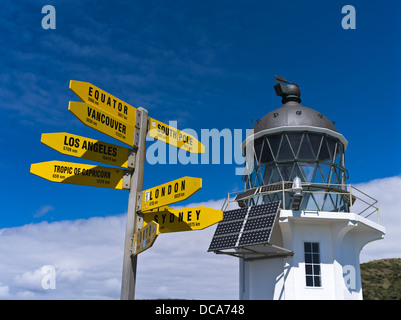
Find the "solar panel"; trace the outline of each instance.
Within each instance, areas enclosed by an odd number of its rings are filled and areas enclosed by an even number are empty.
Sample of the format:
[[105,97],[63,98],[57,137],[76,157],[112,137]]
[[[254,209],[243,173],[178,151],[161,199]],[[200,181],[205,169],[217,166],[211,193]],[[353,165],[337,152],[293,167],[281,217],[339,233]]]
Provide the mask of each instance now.
[[242,235],[239,242],[239,246],[260,244],[268,242],[270,237],[271,229],[272,228],[267,228],[269,229],[264,229],[256,231],[253,231],[242,234]]
[[223,220],[219,222],[208,251],[211,251],[227,249],[250,245],[265,243],[269,241],[272,229],[279,209],[280,201],[276,201],[269,203],[245,208],[226,211],[223,214]]
[[265,225],[271,225],[274,221],[274,216],[261,216],[263,217],[259,217],[251,219],[248,218],[245,225],[244,230],[244,232],[247,231],[264,228],[267,226]]
[[248,190],[243,193],[237,195],[234,200],[237,201],[238,201],[244,198],[251,196],[255,194],[258,188],[256,188]]
[[[263,186],[260,189],[260,193],[263,193],[273,191],[278,191],[283,189],[283,184],[281,183],[277,183],[275,184],[274,184]],[[284,183],[284,189],[291,189],[292,187],[292,182],[286,182],[288,183]]]
[[222,222],[231,221],[233,220],[244,219],[247,212],[248,208],[239,208],[241,209],[237,209],[226,211],[223,212],[223,218]]
[[227,236],[213,237],[213,238],[208,251],[218,250],[227,249],[235,247],[238,238],[238,234],[232,234],[234,235]]
[[219,223],[216,229],[215,234],[216,235],[220,235],[234,233],[239,233],[243,224],[243,220],[235,220],[237,221],[232,221],[223,223]]

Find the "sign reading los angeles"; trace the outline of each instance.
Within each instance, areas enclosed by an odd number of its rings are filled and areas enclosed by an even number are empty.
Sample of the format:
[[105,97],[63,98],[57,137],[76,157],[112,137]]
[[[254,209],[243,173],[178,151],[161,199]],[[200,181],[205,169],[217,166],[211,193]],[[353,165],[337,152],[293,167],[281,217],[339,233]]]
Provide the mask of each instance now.
[[202,178],[184,177],[143,191],[142,192],[142,204],[141,211],[145,211],[153,209],[184,200],[188,198],[202,188]]
[[148,249],[152,246],[156,239],[159,233],[159,224],[154,221],[152,221],[149,223],[141,229],[134,234],[133,243],[133,253],[132,253],[134,256]]
[[196,207],[178,209],[168,209],[163,211],[153,212],[148,212],[144,213],[144,226],[152,221],[158,222],[160,233],[176,232],[183,231],[200,230],[210,226],[222,220],[223,216],[223,211],[202,206]]
[[101,187],[123,190],[123,179],[125,173],[129,174],[130,171],[121,169],[91,165],[74,163],[57,161],[44,162],[31,164],[30,172],[52,182]]
[[94,161],[125,168],[129,168],[128,162],[128,158],[132,151],[131,149],[108,143],[80,136],[63,132],[56,133],[43,133],[41,137],[41,142],[46,145],[63,154]]

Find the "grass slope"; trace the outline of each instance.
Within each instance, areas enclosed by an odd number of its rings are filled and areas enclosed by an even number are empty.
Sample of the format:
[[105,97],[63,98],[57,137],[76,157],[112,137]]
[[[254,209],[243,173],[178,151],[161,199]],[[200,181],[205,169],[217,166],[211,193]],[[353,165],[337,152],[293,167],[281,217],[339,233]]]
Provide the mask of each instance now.
[[376,260],[361,264],[361,272],[363,295],[364,300],[401,300],[401,258],[388,259]]

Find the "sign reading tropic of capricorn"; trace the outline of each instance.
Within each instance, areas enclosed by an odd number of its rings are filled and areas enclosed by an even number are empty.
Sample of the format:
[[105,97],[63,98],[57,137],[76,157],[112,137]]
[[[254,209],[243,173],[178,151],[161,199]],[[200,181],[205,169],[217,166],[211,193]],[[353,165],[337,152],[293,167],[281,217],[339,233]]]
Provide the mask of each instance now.
[[30,172],[47,180],[55,182],[82,185],[118,189],[122,190],[125,189],[129,189],[129,186],[123,189],[123,179],[124,175],[129,175],[131,171],[109,167],[105,167],[94,165],[90,165],[57,161],[47,161],[49,162],[36,163],[31,165]]
[[[203,153],[206,149],[195,137],[152,118],[148,117],[146,109],[138,109],[89,83],[71,80],[70,88],[83,102],[70,102],[68,109],[84,124],[130,146],[128,148],[64,132],[42,133],[41,142],[62,154],[115,166],[109,167],[58,161],[51,161],[31,164],[30,172],[50,181],[71,184],[126,190],[130,190],[124,254],[121,299],[133,299],[135,290],[136,256],[151,247],[160,233],[196,230],[200,230],[218,222],[224,217],[222,211],[205,207],[174,209],[166,206],[186,199],[202,188],[202,178],[185,177],[142,191],[146,144],[146,135],[165,142],[192,153]],[[144,219],[139,219],[139,212]]]

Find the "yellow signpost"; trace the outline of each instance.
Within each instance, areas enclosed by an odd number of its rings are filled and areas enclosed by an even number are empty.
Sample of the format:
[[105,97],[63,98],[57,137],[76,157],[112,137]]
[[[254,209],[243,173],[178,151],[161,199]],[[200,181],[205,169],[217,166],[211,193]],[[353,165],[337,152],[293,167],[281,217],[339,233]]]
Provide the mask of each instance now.
[[[200,206],[181,209],[171,209],[168,205],[188,198],[202,187],[202,178],[185,177],[142,191],[146,149],[146,135],[192,153],[205,153],[205,147],[194,136],[149,117],[147,109],[136,108],[95,86],[87,82],[70,80],[70,89],[84,102],[69,102],[68,110],[84,124],[134,148],[135,150],[63,132],[42,134],[41,142],[60,153],[125,168],[132,168],[136,170],[127,170],[116,168],[57,161],[51,161],[31,164],[30,172],[53,182],[129,190],[129,196],[125,237],[123,267],[121,286],[121,299],[134,299],[137,255],[152,246],[159,233],[199,230],[221,221],[223,217],[223,211]],[[139,215],[143,217],[143,227],[139,229],[141,221]]]
[[152,221],[149,223],[141,229],[134,234],[132,255],[135,256],[151,247],[155,241],[159,233],[159,224],[154,221]]
[[93,165],[81,164],[57,161],[44,162],[31,164],[30,172],[43,178],[53,182],[82,185],[118,189],[128,189],[123,184],[123,178],[126,173],[129,176],[130,171],[126,170],[108,167],[104,167]]
[[43,133],[41,137],[41,142],[46,145],[63,154],[94,161],[125,168],[132,168],[133,164],[128,162],[128,158],[132,154],[133,150],[131,149],[108,143],[64,132],[59,132],[57,133]]
[[91,83],[73,80],[70,80],[70,90],[74,92],[81,100],[88,104],[96,107],[103,111],[104,111],[118,119],[126,124],[134,126],[136,117],[136,113],[137,109],[125,102],[121,100],[99,88],[91,84]]
[[108,114],[107,112],[103,111],[98,108],[88,104],[79,102],[74,102],[70,101],[68,110],[74,114],[82,123],[107,135],[120,141],[127,144],[132,147],[134,144],[134,137],[135,129],[133,126],[129,125],[117,118]]
[[168,209],[163,211],[153,212],[148,212],[144,213],[144,226],[153,221],[157,222],[159,225],[159,229],[160,233],[176,232],[183,231],[200,230],[210,226],[222,220],[223,216],[223,211],[202,206],[198,207],[195,207],[179,209]]
[[191,153],[204,153],[205,149],[204,145],[193,136],[161,122],[153,118],[149,118],[150,122],[150,128],[148,134],[151,137],[182,149]]
[[147,211],[153,209],[184,200],[188,198],[202,188],[202,178],[184,177],[155,187],[142,191],[142,202],[141,211]]

